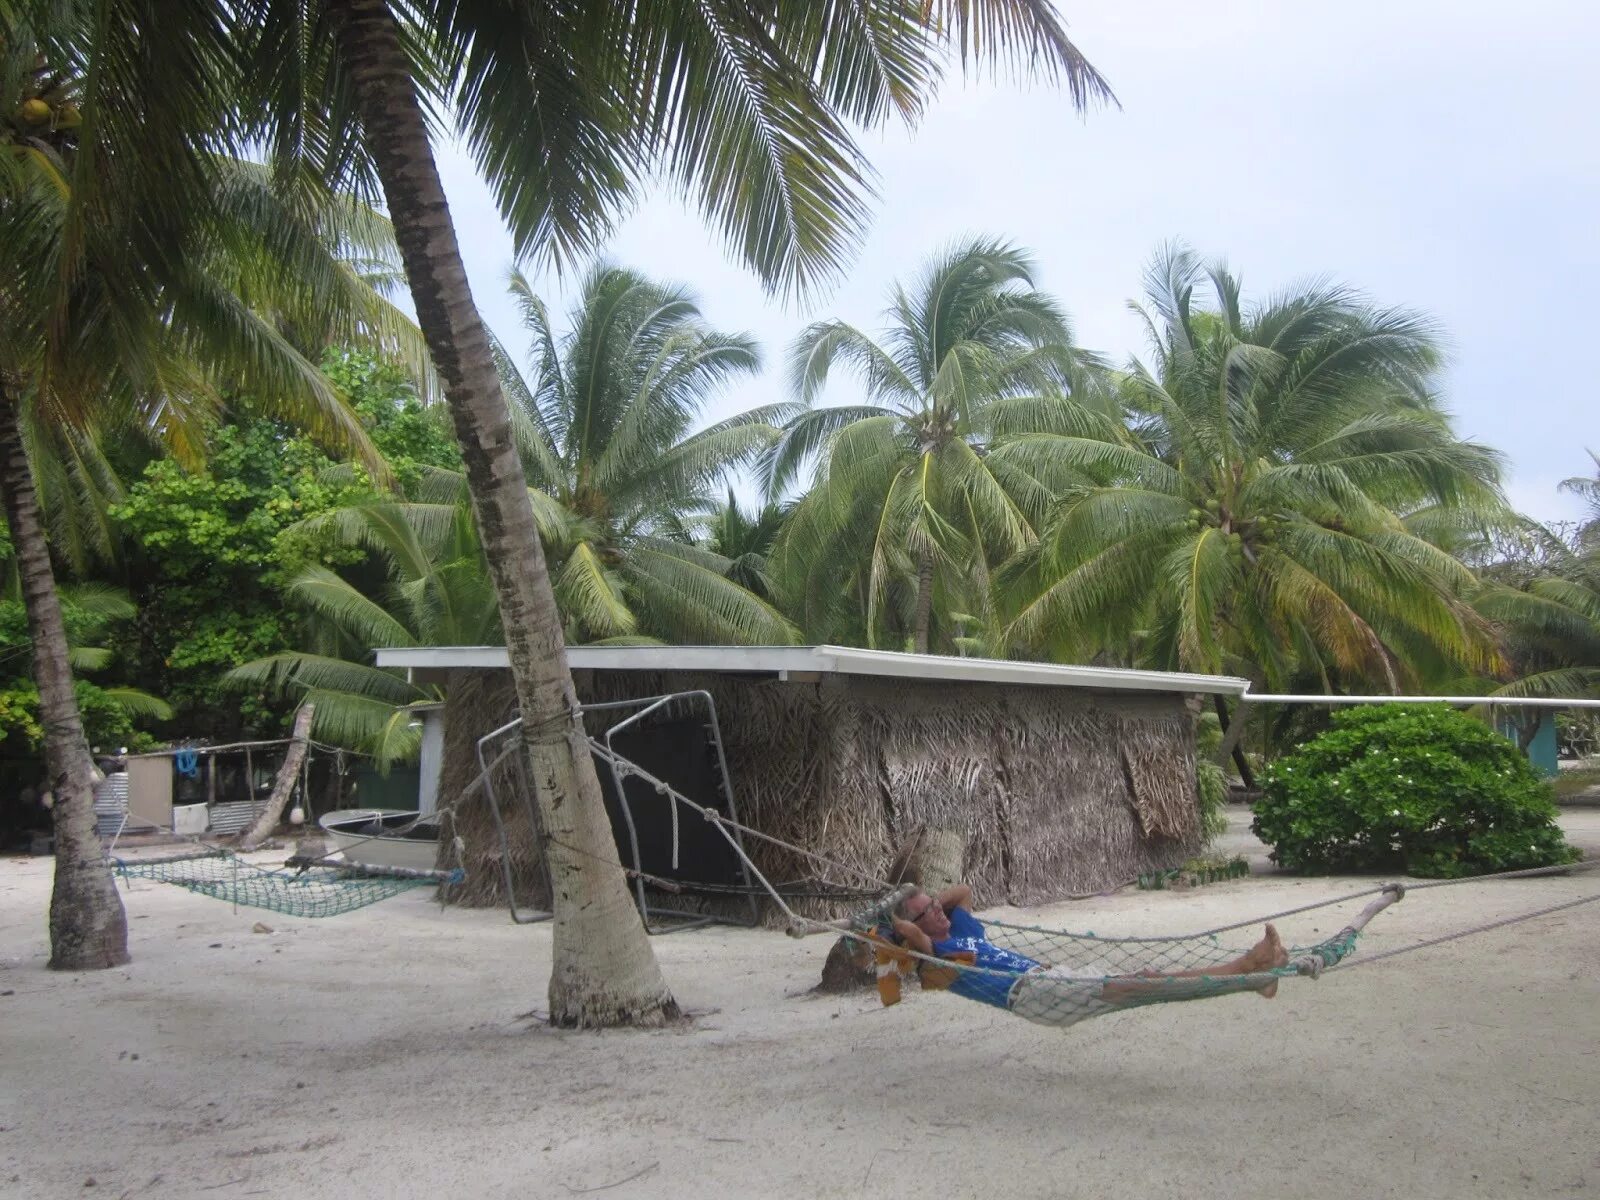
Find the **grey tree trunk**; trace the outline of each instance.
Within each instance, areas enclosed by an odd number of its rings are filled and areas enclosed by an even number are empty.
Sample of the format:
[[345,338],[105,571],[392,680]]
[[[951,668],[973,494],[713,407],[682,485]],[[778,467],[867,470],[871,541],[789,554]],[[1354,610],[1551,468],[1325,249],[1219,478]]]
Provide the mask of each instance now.
[[126,915],[97,835],[92,789],[93,766],[75,699],[65,631],[37,497],[22,438],[16,395],[0,376],[0,491],[15,553],[32,644],[33,674],[39,690],[47,775],[53,797],[55,871],[49,918],[52,968],[64,970],[100,969],[128,963]]
[[929,653],[934,567],[932,555],[924,553],[918,562],[918,585],[914,623],[914,652],[921,654]]
[[505,401],[469,287],[399,30],[386,0],[327,0],[378,171],[421,328],[444,388],[461,451],[480,536],[495,586],[537,795],[555,912],[549,1004],[552,1023],[563,1026],[658,1025],[679,1016],[619,867],[564,650],[561,626]]
[[[291,740],[264,810],[240,840],[239,850],[253,851],[275,831],[290,796],[307,754],[310,728],[314,712],[314,705],[306,703],[298,710],[292,727]],[[309,807],[309,796],[305,799]]]

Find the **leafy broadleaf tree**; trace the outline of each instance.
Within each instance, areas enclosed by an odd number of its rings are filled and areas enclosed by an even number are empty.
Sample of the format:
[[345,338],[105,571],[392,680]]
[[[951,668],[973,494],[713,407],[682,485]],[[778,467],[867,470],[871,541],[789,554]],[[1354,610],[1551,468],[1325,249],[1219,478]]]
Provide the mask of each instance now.
[[[890,325],[881,342],[842,321],[822,321],[807,327],[791,351],[792,388],[805,410],[789,421],[765,464],[769,491],[780,495],[808,464],[816,463],[816,477],[779,539],[774,561],[781,587],[813,637],[860,636],[870,645],[907,642],[926,654],[935,635],[935,595],[943,598],[940,614],[987,612],[991,569],[1031,545],[1055,495],[1054,465],[1019,454],[1015,435],[1047,428],[1100,433],[1112,428],[1105,418],[1065,395],[1093,384],[1092,363],[1073,349],[1065,318],[1051,299],[1032,287],[1029,255],[1004,242],[980,238],[959,244],[934,259],[912,289],[896,287],[888,313]],[[854,370],[866,394],[867,404],[820,407],[814,405],[838,365]]]
[[690,294],[615,266],[599,266],[586,277],[564,333],[554,330],[545,307],[519,272],[510,283],[534,343],[532,367],[527,377],[502,353],[501,368],[530,484],[561,511],[544,523],[545,546],[568,641],[651,638],[680,642],[778,644],[793,640],[792,628],[774,608],[731,576],[732,562],[708,547],[690,545],[672,536],[688,512],[704,505],[707,489],[736,466],[750,461],[778,436],[770,422],[779,412],[757,408],[695,431],[705,404],[718,390],[760,369],[759,351],[747,336],[718,333],[704,322]]
[[[223,739],[279,732],[282,714],[263,697],[239,696],[222,685],[223,674],[243,663],[306,644],[296,609],[284,600],[284,587],[305,566],[337,567],[362,589],[381,587],[386,575],[382,567],[366,568],[366,553],[308,519],[336,509],[394,499],[357,463],[338,463],[305,435],[265,414],[258,402],[236,401],[212,433],[207,461],[191,471],[166,458],[153,463],[127,489],[126,500],[111,509],[115,527],[126,540],[126,571],[142,612],[137,639],[141,676],[161,682],[159,690],[176,704],[186,729]],[[422,404],[404,370],[367,354],[339,351],[324,356],[324,371],[348,399],[373,447],[381,454],[393,489],[417,495],[459,478],[459,453],[437,407]]]
[[[1391,689],[1500,664],[1490,629],[1466,601],[1474,576],[1459,561],[1408,527],[1407,517],[1424,511],[1489,522],[1504,514],[1495,452],[1456,436],[1431,389],[1439,352],[1433,326],[1411,311],[1377,308],[1345,287],[1319,282],[1246,308],[1238,280],[1220,266],[1206,267],[1187,249],[1169,247],[1150,267],[1144,307],[1154,363],[1134,362],[1121,381],[1133,437],[1036,436],[1033,446],[1096,479],[1069,490],[1035,548],[1008,568],[1006,640],[1013,648],[1071,659],[1134,642],[1143,660],[1162,668],[1247,674],[1280,689],[1297,680],[1328,690],[1345,685]],[[1202,287],[1213,293],[1210,308],[1197,300]]]

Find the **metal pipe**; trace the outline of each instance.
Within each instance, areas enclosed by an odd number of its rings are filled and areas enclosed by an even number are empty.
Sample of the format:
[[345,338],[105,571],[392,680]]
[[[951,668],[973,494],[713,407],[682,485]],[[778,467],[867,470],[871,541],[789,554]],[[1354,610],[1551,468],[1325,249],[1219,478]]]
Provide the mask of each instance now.
[[1240,702],[1298,704],[1351,705],[1397,703],[1437,703],[1468,706],[1570,708],[1600,708],[1600,699],[1567,699],[1531,697],[1473,696],[1404,696],[1382,695],[1365,696],[1278,694],[1258,694],[1246,692]]

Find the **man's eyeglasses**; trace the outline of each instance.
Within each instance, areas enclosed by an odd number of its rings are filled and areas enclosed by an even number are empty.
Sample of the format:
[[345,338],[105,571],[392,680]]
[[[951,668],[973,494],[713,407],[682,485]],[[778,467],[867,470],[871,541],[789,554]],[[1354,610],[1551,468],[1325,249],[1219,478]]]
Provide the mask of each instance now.
[[912,923],[916,923],[931,912],[942,911],[941,907],[937,901],[931,900],[926,906],[913,913],[908,913],[908,918]]

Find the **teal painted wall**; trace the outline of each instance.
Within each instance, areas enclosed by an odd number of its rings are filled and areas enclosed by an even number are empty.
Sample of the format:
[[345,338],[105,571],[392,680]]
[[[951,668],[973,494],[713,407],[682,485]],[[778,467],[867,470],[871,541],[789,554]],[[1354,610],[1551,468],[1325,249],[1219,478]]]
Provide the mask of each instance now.
[[[1559,770],[1555,722],[1553,713],[1546,711],[1541,717],[1537,731],[1527,751],[1527,758],[1539,773],[1547,778],[1554,778]],[[1514,723],[1507,719],[1502,719],[1499,724],[1499,731],[1515,743],[1518,739]]]

